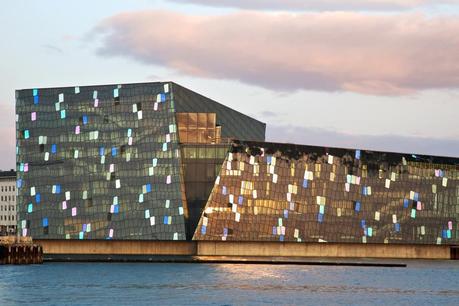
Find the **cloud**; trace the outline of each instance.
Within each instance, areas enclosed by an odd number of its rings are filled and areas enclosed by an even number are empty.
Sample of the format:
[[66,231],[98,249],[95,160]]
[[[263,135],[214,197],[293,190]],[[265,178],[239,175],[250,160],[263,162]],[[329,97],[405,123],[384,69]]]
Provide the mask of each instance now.
[[421,14],[410,13],[394,15],[377,15],[346,12],[306,13],[297,14],[277,13],[238,12],[220,16],[194,16],[166,11],[139,11],[123,13],[104,19],[92,32],[90,37],[101,40],[101,46],[98,52],[101,56],[126,56],[145,63],[166,66],[186,75],[218,79],[229,79],[284,92],[298,90],[345,91],[377,95],[401,95],[427,89],[459,88],[459,34],[459,18],[452,16],[427,17]]
[[373,150],[382,151],[431,155],[444,156],[459,157],[459,140],[455,139],[441,139],[420,137],[416,137],[393,135],[359,135],[347,134],[320,128],[302,127],[291,125],[273,125],[267,124],[267,141],[278,142],[282,142],[311,145],[349,148]]
[[201,5],[216,7],[225,7],[254,10],[273,10],[296,11],[336,11],[341,10],[345,11],[360,10],[384,10],[384,11],[412,9],[427,5],[450,4],[457,4],[459,1],[455,0],[172,0],[172,2],[183,3],[191,3]]

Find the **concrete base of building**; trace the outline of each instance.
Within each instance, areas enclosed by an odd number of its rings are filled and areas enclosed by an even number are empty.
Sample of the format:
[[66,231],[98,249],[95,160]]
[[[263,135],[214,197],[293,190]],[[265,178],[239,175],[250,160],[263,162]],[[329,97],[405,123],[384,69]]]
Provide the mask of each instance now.
[[254,259],[268,263],[280,262],[287,259],[291,261],[306,261],[312,258],[319,258],[323,260],[334,261],[340,258],[367,259],[451,259],[452,250],[454,247],[439,245],[405,245],[383,244],[355,244],[333,243],[292,243],[270,242],[219,242],[197,241],[144,241],[100,240],[33,240],[37,244],[42,245],[45,259],[52,260],[76,261],[80,259],[84,261],[146,261],[201,262],[213,260],[213,262],[220,260],[227,262],[241,262]]
[[212,242],[202,241],[198,243],[198,255],[217,256],[269,256],[292,257],[298,256],[307,257],[313,257],[354,258],[385,258],[408,259],[451,259],[450,247],[441,245],[406,245],[384,244],[356,244],[334,243],[291,243],[269,242]]
[[82,254],[93,255],[97,254],[122,255],[195,255],[197,252],[197,245],[195,242],[181,241],[156,241],[122,240],[34,240],[35,243],[42,245],[44,254]]

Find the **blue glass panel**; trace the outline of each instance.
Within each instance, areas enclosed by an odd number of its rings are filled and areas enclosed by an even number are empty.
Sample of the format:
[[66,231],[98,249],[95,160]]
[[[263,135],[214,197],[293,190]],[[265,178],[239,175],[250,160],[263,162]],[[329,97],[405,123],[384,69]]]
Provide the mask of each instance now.
[[147,184],[146,187],[146,189],[147,193],[151,192],[151,184]]
[[83,115],[83,123],[85,126],[88,122],[88,117],[85,115]]
[[65,110],[61,110],[60,113],[60,117],[61,119],[65,119],[66,117],[66,111]]
[[243,204],[243,196],[240,195],[238,198],[238,204],[241,205]]
[[117,148],[116,147],[112,147],[111,151],[111,155],[114,156],[118,155],[117,154]]
[[33,211],[33,205],[34,204],[30,203],[28,205],[28,210],[27,211],[28,213],[32,213]]
[[41,194],[40,193],[36,193],[35,197],[36,203],[40,203],[41,201]]
[[288,216],[288,210],[284,209],[284,218],[286,218],[287,220]]
[[104,147],[100,147],[99,150],[99,155],[102,156],[105,154],[105,148]]
[[114,205],[114,214],[118,214],[119,212],[119,205]]
[[305,178],[303,181],[303,186],[302,184],[303,188],[307,188],[308,186],[308,182]]
[[51,153],[54,154],[57,152],[57,145],[56,144],[52,144],[51,149]]
[[319,213],[318,216],[318,222],[321,223],[323,222],[323,217],[324,215]]
[[163,221],[164,224],[168,224],[168,216],[164,216]]
[[357,201],[357,203],[356,201],[354,205],[355,207],[355,211],[358,212],[359,212],[361,207],[361,203]]
[[24,133],[24,138],[27,139],[31,136],[30,135],[29,130],[25,130]]
[[34,103],[35,105],[39,104],[39,96],[37,95],[38,96],[34,96]]
[[[202,225],[201,230],[201,234],[204,235],[206,234],[206,226]],[[167,222],[165,219],[165,224],[167,224]]]
[[361,153],[361,151],[360,150],[356,150],[355,153],[355,157],[356,159],[360,159]]
[[400,224],[399,223],[395,223],[395,230],[396,232],[400,232]]
[[61,191],[61,186],[60,185],[56,185],[56,194],[59,194]]
[[47,227],[48,225],[48,218],[43,218],[42,223],[43,227]]
[[404,199],[404,208],[408,208],[409,204],[409,200],[408,199]]

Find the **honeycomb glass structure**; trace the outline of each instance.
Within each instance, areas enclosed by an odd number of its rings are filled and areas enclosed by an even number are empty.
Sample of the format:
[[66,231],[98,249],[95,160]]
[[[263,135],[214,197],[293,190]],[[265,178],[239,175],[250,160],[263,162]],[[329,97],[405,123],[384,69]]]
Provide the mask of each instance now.
[[[16,104],[18,219],[19,229],[22,235],[40,239],[100,239],[155,240],[186,240],[186,227],[190,210],[188,206],[184,178],[184,168],[177,119],[183,117],[180,113],[195,113],[206,118],[204,127],[199,126],[183,129],[198,132],[203,129],[203,136],[212,140],[208,145],[215,143],[217,126],[219,131],[218,138],[231,138],[264,140],[265,124],[239,113],[172,82],[34,89],[16,90]],[[198,210],[192,214],[199,216],[204,204],[192,208]],[[203,143],[196,137],[183,142]]]
[[454,158],[358,150],[257,142],[234,142],[223,164],[194,235],[194,240],[235,241],[334,242],[367,243],[439,244],[459,244],[459,159]]

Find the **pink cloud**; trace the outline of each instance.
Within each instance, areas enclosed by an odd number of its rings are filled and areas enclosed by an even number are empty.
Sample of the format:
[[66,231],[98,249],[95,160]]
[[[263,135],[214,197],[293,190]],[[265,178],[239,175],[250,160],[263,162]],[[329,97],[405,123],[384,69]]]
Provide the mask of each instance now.
[[185,3],[191,3],[208,6],[217,7],[227,7],[245,9],[249,9],[284,10],[342,10],[346,11],[357,10],[398,10],[411,9],[427,5],[450,4],[457,4],[459,1],[455,0],[172,0],[172,2]]
[[166,66],[188,75],[211,78],[238,80],[242,82],[276,90],[290,90],[305,89],[329,91],[349,91],[367,94],[390,95],[404,94],[426,89],[459,88],[459,34],[459,18],[451,16],[427,17],[421,14],[378,15],[342,12],[289,14],[285,13],[271,14],[252,12],[241,12],[217,16],[194,16],[164,11],[142,11],[123,13],[104,20],[93,30],[101,40],[102,45],[98,52],[102,55],[127,56],[146,63]]

